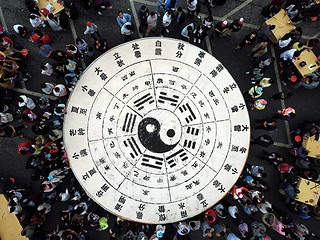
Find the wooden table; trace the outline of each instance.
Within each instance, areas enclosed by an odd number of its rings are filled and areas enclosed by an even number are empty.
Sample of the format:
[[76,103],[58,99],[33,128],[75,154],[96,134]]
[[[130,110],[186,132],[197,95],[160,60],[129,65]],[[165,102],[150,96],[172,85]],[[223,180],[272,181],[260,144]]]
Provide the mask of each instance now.
[[4,195],[0,193],[0,238],[4,240],[12,240],[10,239],[19,240],[29,240],[25,236],[21,236],[22,227],[19,222],[16,215],[8,212],[8,202]]
[[278,13],[263,23],[263,27],[267,26],[268,25],[274,25],[276,26],[275,29],[271,30],[272,35],[271,36],[272,41],[273,43],[277,43],[284,35],[290,32],[296,28],[293,24],[289,23],[290,19],[286,13],[282,8]]
[[318,200],[319,200],[320,190],[320,184],[316,183],[306,179],[299,177],[299,181],[296,188],[300,191],[295,200],[299,201],[306,204],[313,206],[317,206]]
[[[295,66],[301,75],[302,77],[306,77],[307,74],[314,72],[320,67],[317,63],[317,58],[313,52],[312,50],[306,49],[302,51],[302,52],[298,58],[295,58],[294,66]],[[299,64],[303,61],[307,62],[305,63],[307,64],[303,67],[299,67],[301,66]],[[311,68],[311,66],[313,66],[315,67]],[[317,65],[315,66],[313,65]]]
[[309,151],[308,156],[310,157],[317,158],[318,155],[320,155],[320,142],[316,141],[315,139],[315,135],[310,137],[303,139],[302,146],[308,150]]
[[[41,8],[46,8],[46,6],[50,3],[54,6],[55,10],[52,12],[54,15],[58,13],[64,9],[64,6],[61,4],[56,1],[58,0],[39,0],[38,5],[39,10],[41,10]],[[41,16],[46,20],[46,17],[45,16],[41,14],[41,13],[40,11]]]

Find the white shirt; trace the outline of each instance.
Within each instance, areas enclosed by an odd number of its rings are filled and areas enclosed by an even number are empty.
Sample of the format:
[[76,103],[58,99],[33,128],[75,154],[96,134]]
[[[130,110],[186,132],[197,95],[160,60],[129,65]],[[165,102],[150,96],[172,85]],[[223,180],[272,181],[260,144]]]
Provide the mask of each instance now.
[[91,25],[93,25],[91,27],[87,26],[85,31],[84,34],[88,34],[88,33],[92,34],[96,32],[97,30],[97,26],[96,25],[92,23]]
[[127,29],[125,26],[131,25],[131,22],[126,22],[121,28],[121,34],[124,35],[130,35],[132,33],[131,30]]
[[14,31],[18,34],[19,34],[19,32],[18,28],[21,27],[23,28],[23,26],[19,24],[17,24],[13,26]]
[[172,18],[172,16],[170,15],[167,16],[167,11],[164,15],[162,20],[163,24],[167,27],[171,24]]
[[294,56],[295,51],[298,51],[295,49],[292,49],[288,50],[284,52],[280,55],[280,59],[281,58],[286,61],[287,59],[291,59],[289,60],[293,59],[293,54]]
[[53,72],[53,70],[52,66],[48,63],[45,64],[45,65],[47,68],[47,70],[43,70],[40,72],[44,75],[51,76]]
[[188,29],[187,31],[188,26],[191,26],[192,28],[192,32],[194,29],[194,25],[195,24],[191,23],[190,24],[186,26],[182,29],[181,34],[183,37],[187,37],[188,35]]
[[287,46],[288,46],[291,41],[291,38],[286,39],[288,40],[279,40],[279,47],[283,48]]
[[150,14],[147,19],[147,23],[152,25],[152,27],[155,27],[157,24],[157,17],[158,19],[157,14],[155,14],[154,17],[153,16],[152,18]]
[[53,92],[55,96],[60,97],[65,95],[66,93],[66,87],[64,85],[60,84],[59,84],[55,86],[57,87],[55,88],[59,88],[59,91],[55,91],[55,89]]
[[196,10],[197,0],[194,0],[191,2],[188,3],[193,6],[192,8],[188,6],[188,10],[193,11],[195,11]]
[[258,209],[263,213],[267,213],[269,212],[265,209],[270,208],[272,208],[272,205],[267,201],[264,203],[260,205],[262,206]]
[[230,215],[232,218],[236,218],[235,213],[236,215],[237,210],[237,206],[230,206],[228,209],[228,211]]

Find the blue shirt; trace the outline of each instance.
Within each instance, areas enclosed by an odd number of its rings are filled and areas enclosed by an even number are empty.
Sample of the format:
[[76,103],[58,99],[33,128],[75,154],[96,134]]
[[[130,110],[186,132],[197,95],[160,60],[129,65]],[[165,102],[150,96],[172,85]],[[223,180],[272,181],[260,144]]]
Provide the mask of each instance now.
[[120,27],[122,27],[125,23],[130,22],[131,22],[131,15],[126,13],[123,13],[123,18],[118,17],[120,16],[117,17],[117,21]]
[[45,50],[42,50],[40,49],[41,56],[42,55],[45,57],[48,55],[51,50],[53,50],[53,48],[49,45],[43,45],[45,48]]

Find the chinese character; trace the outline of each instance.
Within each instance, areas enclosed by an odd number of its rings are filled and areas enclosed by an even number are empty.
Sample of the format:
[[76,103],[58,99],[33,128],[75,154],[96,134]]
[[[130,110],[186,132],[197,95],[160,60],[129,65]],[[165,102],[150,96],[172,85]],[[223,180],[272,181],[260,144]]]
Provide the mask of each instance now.
[[231,151],[233,151],[238,152],[239,146],[232,145]]
[[159,221],[165,221],[166,219],[166,215],[164,214],[159,214]]
[[82,177],[82,179],[86,181],[89,177],[90,178],[89,174],[87,173],[85,173]]
[[85,135],[85,130],[83,128],[79,128],[78,131],[78,135]]
[[118,66],[121,67],[125,65],[122,59],[121,59],[117,61]]
[[71,111],[72,112],[78,113],[79,109],[79,107],[76,107],[72,106]]
[[79,150],[81,151],[79,152],[81,157],[84,157],[88,155],[87,150],[85,149],[81,149],[83,150]]
[[229,172],[231,170],[232,166],[228,164],[227,163],[224,167],[225,170]]
[[118,59],[122,57],[118,54],[120,53],[114,53],[113,55],[115,58],[116,61]]
[[182,203],[182,202],[178,204],[179,208],[180,209],[184,209],[185,207],[185,203]]
[[120,196],[120,199],[119,197],[118,202],[122,203],[123,205],[126,201],[126,200],[124,196]]
[[192,189],[193,186],[191,182],[190,184],[189,184],[185,186],[187,190]]
[[155,48],[155,55],[161,55],[162,53],[162,49],[160,48]]
[[248,150],[246,148],[242,147],[238,150],[242,153],[244,153]]
[[223,89],[223,93],[228,94],[229,90],[229,87],[226,87]]
[[185,210],[180,212],[181,214],[181,218],[185,218],[188,217],[187,211]]
[[141,212],[136,212],[137,215],[136,216],[137,219],[142,219],[143,217],[143,213]]
[[108,77],[107,76],[105,73],[101,73],[100,76],[101,80],[105,81]]
[[170,181],[175,181],[176,180],[176,176],[175,175],[171,175],[173,176],[170,176]]
[[91,176],[95,174],[96,172],[95,168],[92,169],[88,171]]
[[178,72],[179,68],[174,66],[172,68],[173,73],[174,72]]
[[98,112],[97,112],[96,115],[96,119],[100,119],[101,121],[102,113]]
[[232,112],[238,112],[238,108],[235,104],[235,106],[231,107]]
[[96,194],[97,197],[102,197],[104,193],[103,191],[99,190],[98,190]]
[[196,58],[194,64],[198,66],[201,66],[199,65],[203,62],[202,61],[200,58]]
[[70,137],[71,136],[75,136],[76,134],[76,130],[74,129],[70,129],[69,132]]
[[189,173],[185,170],[184,170],[180,172],[182,173],[181,174],[184,176],[185,176]]
[[140,58],[141,56],[141,52],[139,51],[135,51],[134,53],[136,58]]
[[164,205],[160,205],[159,207],[158,205],[158,211],[161,212],[165,212],[165,206]]
[[110,187],[106,184],[104,184],[101,188],[105,193],[109,188]]
[[213,70],[209,73],[213,76],[211,77],[216,77],[218,73],[216,72],[218,71]]
[[233,168],[232,170],[232,174],[237,174],[238,173],[237,168]]
[[120,212],[123,206],[124,205],[122,205],[118,203],[117,203],[115,207],[113,208],[116,210]]
[[132,44],[132,49],[135,50],[136,50],[140,49],[139,44],[135,43]]
[[221,65],[223,64],[218,64],[218,66],[216,68],[217,71],[220,72],[225,68]]
[[177,51],[176,53],[176,57],[179,58],[181,58],[182,54],[183,55],[181,51]]
[[178,50],[184,50],[184,45],[185,47],[184,43],[178,43]]
[[212,185],[216,187],[216,188],[220,186],[221,183],[217,180],[214,180],[212,184]]
[[197,199],[200,201],[204,199],[203,194],[199,193],[198,195],[197,193]]
[[142,211],[145,209],[145,204],[140,204],[138,208],[141,212]]
[[200,59],[201,58],[204,58],[205,54],[205,52],[201,51],[200,51],[198,55]]
[[100,70],[100,67],[96,68],[98,67],[95,68],[95,73],[97,73],[97,75],[100,75],[100,72],[103,72],[103,70]]
[[85,115],[86,115],[87,111],[87,109],[80,108],[80,112],[78,113]]
[[220,192],[220,193],[224,193],[225,191],[225,189],[222,184],[218,189]]

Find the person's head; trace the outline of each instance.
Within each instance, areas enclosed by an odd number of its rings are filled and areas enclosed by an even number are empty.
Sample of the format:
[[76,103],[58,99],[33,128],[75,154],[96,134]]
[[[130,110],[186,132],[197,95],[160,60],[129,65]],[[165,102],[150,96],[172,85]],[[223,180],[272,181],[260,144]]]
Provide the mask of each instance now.
[[196,225],[195,222],[191,221],[193,222],[190,222],[190,225],[193,229]]
[[265,48],[269,43],[268,41],[263,41],[262,44]]
[[92,26],[92,23],[89,21],[87,21],[86,24],[89,28],[90,27]]
[[155,16],[155,12],[151,12],[150,15],[153,19]]
[[144,12],[147,10],[147,7],[144,5],[142,5],[140,9],[143,13]]
[[292,118],[293,118],[297,115],[296,114],[292,112],[288,115]]
[[0,131],[0,136],[5,136],[5,131]]
[[46,83],[41,83],[40,86],[42,88],[46,88],[46,86],[47,88]]
[[182,13],[183,12],[182,7],[178,7],[177,11],[180,13]]
[[298,44],[299,49],[300,48],[304,47],[303,46],[303,45],[300,41]]
[[207,17],[206,20],[206,21],[211,22],[213,22],[213,17],[211,15]]
[[57,94],[60,90],[60,88],[59,87],[55,87],[54,90]]
[[254,32],[251,32],[251,36],[252,38],[256,36],[257,36],[257,32],[256,31],[252,31]]
[[42,71],[43,70],[47,70],[48,69],[43,63],[41,66]]
[[94,50],[92,46],[89,46],[88,49],[89,52],[92,52]]
[[123,18],[123,11],[119,11],[118,14],[119,17],[122,18]]
[[245,18],[241,17],[238,19],[238,23],[242,25],[244,23],[244,19]]
[[76,38],[76,42],[77,44],[81,44],[82,42],[83,41],[79,38]]
[[269,57],[268,60],[270,63],[275,61],[275,57]]
[[275,29],[276,26],[275,25],[271,25],[270,27],[270,31],[271,30]]
[[170,15],[172,15],[173,11],[171,10],[172,9],[168,10],[167,14]]
[[46,49],[43,44],[39,44],[38,47],[40,50],[46,50]]
[[221,230],[220,234],[223,238],[224,237],[226,232],[222,231]]
[[125,25],[125,28],[129,30],[133,29],[132,28],[132,26],[130,25]]
[[34,14],[30,14],[30,19],[34,20],[35,19],[38,17]]
[[53,19],[54,17],[55,16],[51,13],[49,13],[48,16],[49,19]]
[[297,27],[294,32],[296,33],[294,34],[302,35],[303,32],[301,27]]
[[187,29],[189,32],[192,31],[192,26],[188,26]]
[[237,211],[234,215],[236,219],[237,217],[239,220],[240,216],[238,212]]

